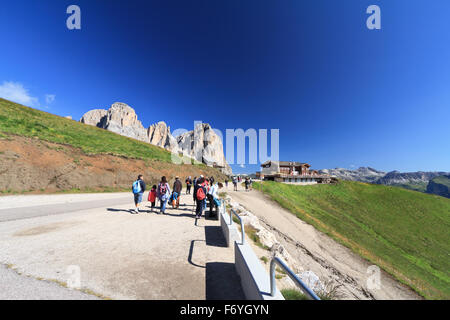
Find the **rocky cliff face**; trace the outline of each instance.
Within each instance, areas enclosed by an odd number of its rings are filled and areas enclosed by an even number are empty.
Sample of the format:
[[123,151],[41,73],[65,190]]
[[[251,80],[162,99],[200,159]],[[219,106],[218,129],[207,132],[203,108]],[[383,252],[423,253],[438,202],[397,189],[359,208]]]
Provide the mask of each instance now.
[[224,154],[222,141],[218,135],[214,131],[209,124],[201,124],[197,124],[193,131],[189,131],[177,137],[177,142],[180,149],[184,154],[189,156],[198,161],[211,166],[215,165],[223,167],[223,172],[230,175],[232,172],[231,168],[226,161]]
[[141,141],[148,142],[148,138],[147,131],[142,124],[138,119],[136,114],[134,110],[129,106],[123,103],[114,103],[111,107],[107,112],[104,122],[100,124],[100,127],[118,134],[132,138]]
[[102,127],[102,123],[105,121],[108,111],[103,109],[95,109],[89,111],[83,115],[83,116],[80,120],[81,123],[89,124],[90,125]]
[[318,170],[322,174],[327,174],[338,178],[339,179],[364,182],[375,183],[380,178],[386,175],[386,172],[379,171],[375,169],[368,167],[361,167],[356,170],[350,170],[342,168],[328,169]]
[[428,183],[432,178],[446,174],[445,172],[421,172],[423,171],[416,172],[412,172],[402,173],[398,171],[393,171],[388,173],[382,178],[378,179],[376,183],[381,184],[387,185],[406,184]]
[[231,168],[226,162],[223,150],[223,145],[221,139],[212,129],[209,124],[197,124],[193,131],[188,132],[177,137],[173,137],[170,131],[170,127],[163,121],[151,125],[147,130],[138,119],[134,109],[124,103],[116,102],[108,110],[98,109],[92,110],[88,112],[81,118],[80,122],[87,124],[96,126],[131,138],[150,143],[176,153],[182,153],[200,162],[211,166],[216,165],[222,167],[222,171],[227,174],[232,174]]
[[167,126],[165,122],[162,121],[152,125],[147,129],[148,141],[150,143],[162,147],[174,152],[178,152],[179,148],[176,139],[172,136],[170,131],[170,127]]

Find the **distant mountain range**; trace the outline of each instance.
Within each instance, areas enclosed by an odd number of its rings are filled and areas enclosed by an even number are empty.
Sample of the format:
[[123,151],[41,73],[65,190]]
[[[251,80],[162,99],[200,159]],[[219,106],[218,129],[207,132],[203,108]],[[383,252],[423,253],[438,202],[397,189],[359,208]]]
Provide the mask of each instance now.
[[[413,190],[441,195],[448,197],[448,190],[444,182],[442,186],[440,182],[445,181],[450,178],[450,172],[424,172],[420,171],[416,172],[403,172],[395,171],[387,172],[379,171],[370,167],[361,167],[355,170],[352,170],[341,168],[319,170],[320,173],[324,174],[328,174],[339,179],[386,185],[398,186]],[[435,178],[437,182],[433,182]],[[429,187],[430,182],[431,182],[431,186]]]

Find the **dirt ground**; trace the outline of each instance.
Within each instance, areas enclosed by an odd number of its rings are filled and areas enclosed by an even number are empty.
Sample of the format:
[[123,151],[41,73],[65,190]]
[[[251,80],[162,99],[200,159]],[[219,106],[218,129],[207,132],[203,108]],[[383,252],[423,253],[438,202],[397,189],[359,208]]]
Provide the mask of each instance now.
[[[237,192],[232,191],[230,185],[228,190],[224,190],[236,201],[259,218],[263,226],[274,234],[278,240],[305,271],[313,271],[323,282],[330,281],[340,286],[339,290],[342,295],[341,299],[408,300],[423,299],[408,287],[398,282],[385,272],[380,269],[380,285],[378,289],[368,285],[369,278],[373,275],[369,268],[372,264],[351,251],[308,224],[304,222],[288,211],[281,207],[266,196],[255,190],[248,192],[241,190]],[[270,252],[253,246],[259,258],[263,256],[270,257]],[[268,271],[270,265],[263,263]]]
[[143,174],[146,182],[150,184],[156,184],[162,175],[166,175],[170,181],[177,175],[183,180],[188,176],[215,176],[216,180],[223,180],[224,176],[216,170],[205,166],[185,165],[179,165],[158,161],[131,159],[109,155],[86,155],[81,150],[71,147],[47,142],[36,139],[25,138],[16,136],[9,140],[4,139],[0,140],[0,193],[44,193],[75,189],[89,191],[96,191],[130,189],[132,183],[138,174]]

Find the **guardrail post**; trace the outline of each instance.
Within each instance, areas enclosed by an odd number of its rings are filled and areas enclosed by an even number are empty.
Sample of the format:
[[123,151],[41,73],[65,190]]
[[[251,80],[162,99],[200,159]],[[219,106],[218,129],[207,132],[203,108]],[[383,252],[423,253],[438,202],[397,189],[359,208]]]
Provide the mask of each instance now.
[[275,266],[278,265],[287,272],[288,275],[310,300],[320,300],[320,298],[307,286],[303,282],[281,259],[277,257],[273,257],[271,261],[270,268],[270,274],[271,296],[275,296],[276,291],[275,272]]

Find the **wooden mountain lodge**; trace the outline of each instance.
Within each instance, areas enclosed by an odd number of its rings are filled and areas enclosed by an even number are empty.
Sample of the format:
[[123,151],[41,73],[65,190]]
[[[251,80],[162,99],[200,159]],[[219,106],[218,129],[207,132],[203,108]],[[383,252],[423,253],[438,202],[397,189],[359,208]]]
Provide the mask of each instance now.
[[310,170],[310,165],[306,163],[282,161],[270,161],[270,160],[261,164],[261,171],[259,175],[262,180],[296,184],[304,184],[330,183],[333,181],[331,177],[327,175],[322,175],[316,170]]

